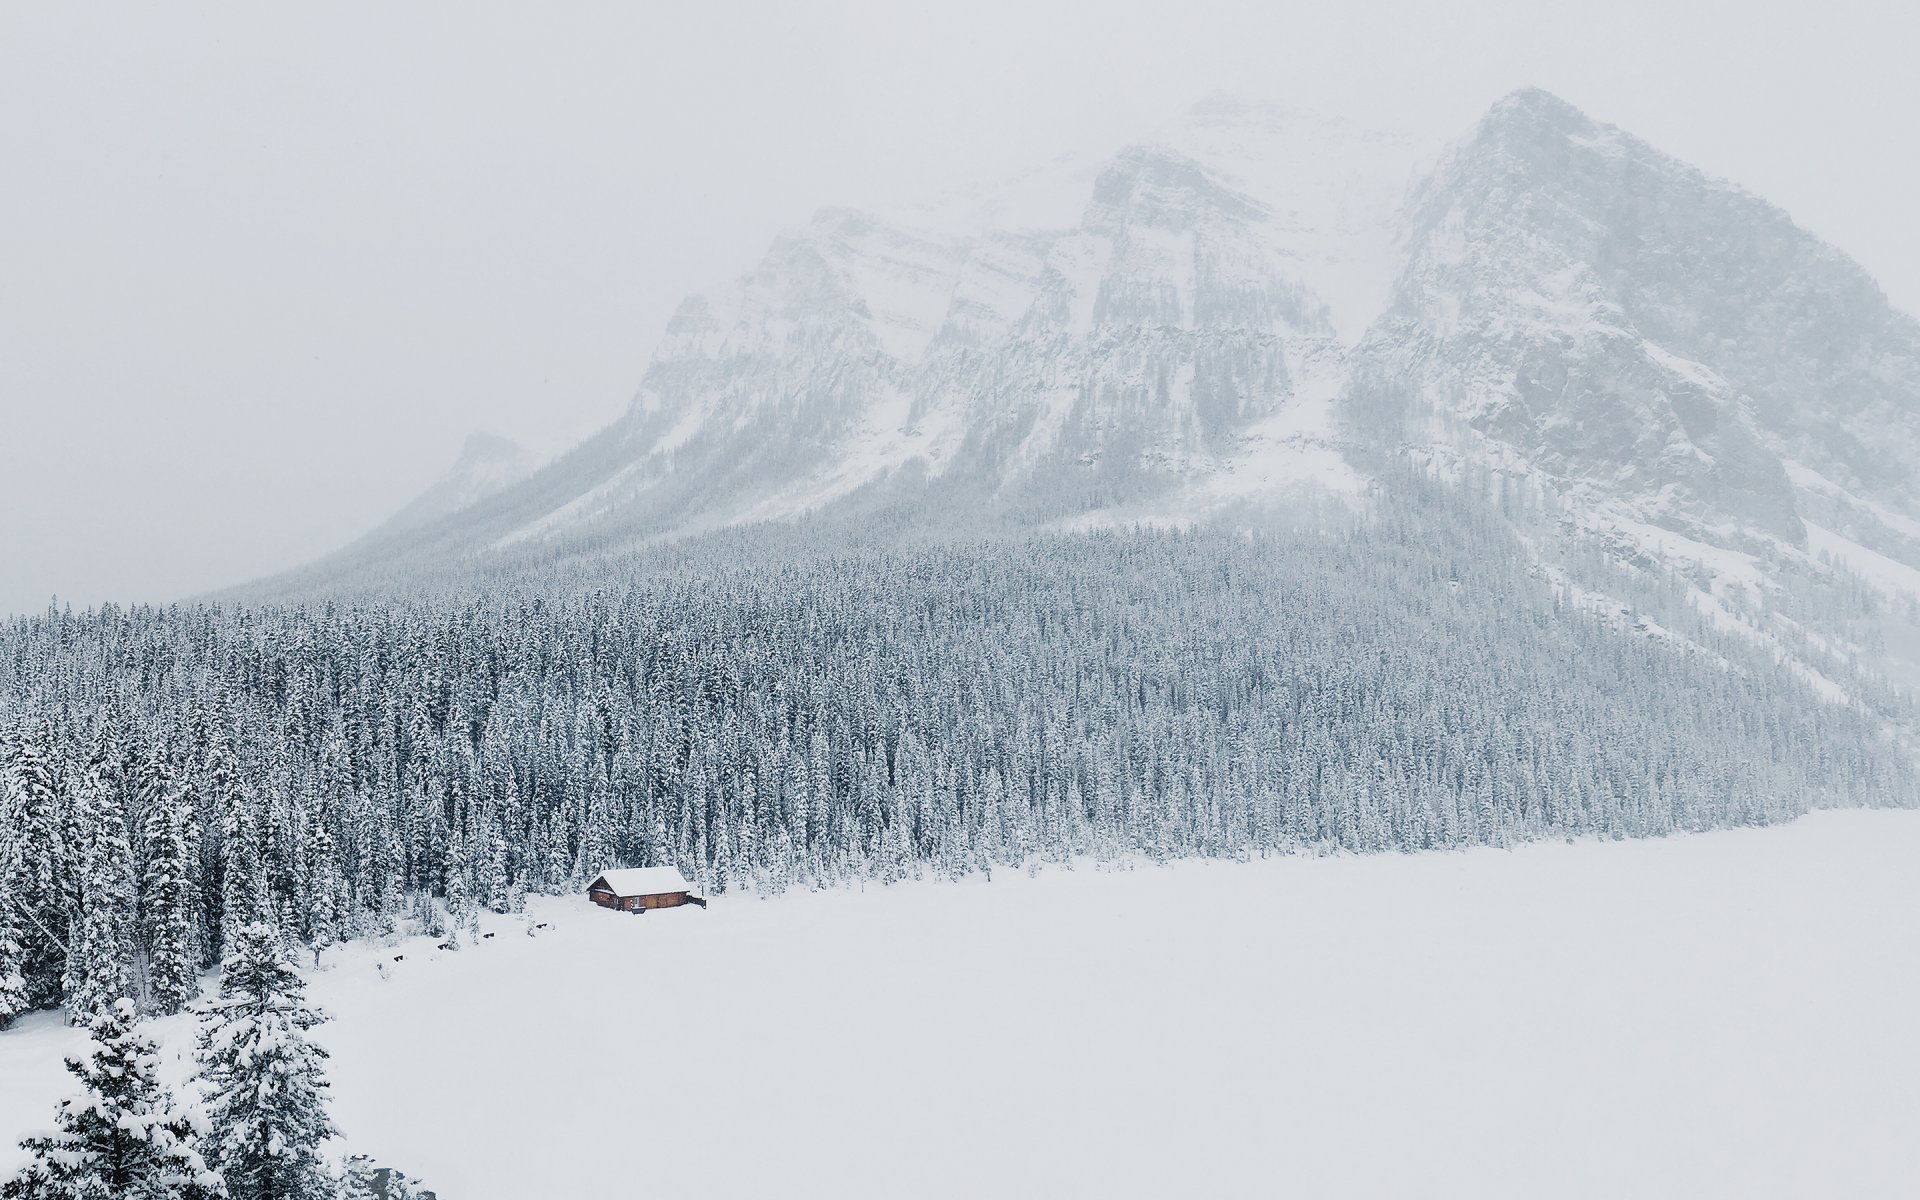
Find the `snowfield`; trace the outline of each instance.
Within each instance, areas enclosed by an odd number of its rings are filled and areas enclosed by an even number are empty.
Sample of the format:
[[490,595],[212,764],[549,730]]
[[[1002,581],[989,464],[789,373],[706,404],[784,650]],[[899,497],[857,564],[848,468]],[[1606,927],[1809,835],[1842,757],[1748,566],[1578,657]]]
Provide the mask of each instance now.
[[[1068,1196],[1916,1196],[1920,1186],[1920,813],[1840,811],[1782,827],[1621,844],[1554,844],[1499,851],[1074,870],[778,898],[717,897],[711,907],[622,916],[573,900],[534,901],[528,916],[551,927],[531,938],[521,918],[490,918],[495,937],[451,954],[422,941],[332,950],[311,989],[335,1019],[316,1032],[331,1051],[337,1118],[352,1147],[422,1177],[447,1200],[634,1195],[897,1197]],[[78,1034],[42,1013],[0,1039],[0,1167],[12,1168],[19,1134],[47,1122]],[[167,1055],[191,1048],[187,1022],[159,1023]]]

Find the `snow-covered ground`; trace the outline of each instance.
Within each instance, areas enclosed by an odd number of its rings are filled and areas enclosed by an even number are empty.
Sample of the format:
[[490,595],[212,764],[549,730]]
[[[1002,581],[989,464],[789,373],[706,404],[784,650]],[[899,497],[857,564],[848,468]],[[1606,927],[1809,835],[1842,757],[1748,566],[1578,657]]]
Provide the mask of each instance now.
[[[337,1116],[353,1147],[422,1176],[448,1200],[627,1195],[771,1196],[1916,1196],[1920,1182],[1920,813],[1822,813],[1787,827],[1618,844],[1545,845],[1502,851],[1076,871],[759,900],[718,897],[712,907],[625,917],[571,901],[537,901],[530,914],[552,928],[530,938],[521,919],[495,918],[496,937],[454,954],[423,943],[335,950],[312,989],[336,1019],[318,1032],[332,1051]],[[0,1037],[0,1164],[10,1168],[19,1132],[45,1123],[77,1035],[43,1015]],[[179,1019],[159,1025],[170,1054],[190,1046],[190,1027]]]

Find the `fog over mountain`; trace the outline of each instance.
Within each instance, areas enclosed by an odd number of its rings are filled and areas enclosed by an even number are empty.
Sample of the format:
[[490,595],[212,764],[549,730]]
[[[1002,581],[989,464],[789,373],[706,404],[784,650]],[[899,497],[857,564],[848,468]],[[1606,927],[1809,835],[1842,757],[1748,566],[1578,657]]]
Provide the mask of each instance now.
[[499,435],[477,432],[468,436],[455,463],[441,478],[362,540],[375,543],[411,531],[463,510],[527,477],[541,464],[541,457],[527,448]]
[[[877,0],[660,7],[591,4],[565,18],[518,6],[340,4],[299,12],[217,0],[179,8],[16,5],[0,23],[0,155],[12,166],[0,195],[0,431],[16,453],[0,476],[0,612],[40,612],[54,595],[74,604],[173,600],[283,570],[354,540],[429,485],[471,430],[488,429],[552,455],[619,416],[680,300],[751,267],[775,235],[827,204],[902,214],[911,200],[969,189],[1070,151],[1091,169],[1217,88],[1444,142],[1461,136],[1499,95],[1534,82],[1705,170],[1741,182],[1865,265],[1905,311],[1920,307],[1920,252],[1906,204],[1920,177],[1904,147],[1920,93],[1908,63],[1920,12],[1881,0],[1837,0],[1812,19],[1797,6],[1612,0],[1561,6],[1550,20],[1520,0],[1437,6],[1412,0],[1307,7],[1234,0],[1126,0],[1096,17],[1078,0],[1002,0],[911,10]],[[1054,229],[1077,225],[1086,193],[1065,217],[1041,215]],[[1314,285],[1337,314],[1350,305],[1323,279]]]

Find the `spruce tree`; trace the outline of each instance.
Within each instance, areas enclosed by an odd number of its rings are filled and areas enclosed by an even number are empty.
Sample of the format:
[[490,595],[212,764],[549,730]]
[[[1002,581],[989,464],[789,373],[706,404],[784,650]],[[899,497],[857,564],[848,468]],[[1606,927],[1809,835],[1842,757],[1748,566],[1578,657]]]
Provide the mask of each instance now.
[[507,844],[495,830],[491,820],[483,820],[474,844],[476,860],[473,867],[478,902],[489,910],[501,913],[513,911],[512,889],[507,862]]
[[48,758],[36,741],[23,737],[16,740],[6,764],[0,768],[0,877],[7,887],[14,936],[19,947],[15,968],[20,976],[27,1008],[51,1007],[61,1001],[68,954],[73,866],[79,847],[68,847],[62,800]]
[[89,1025],[93,1043],[85,1059],[69,1058],[66,1067],[82,1082],[83,1094],[60,1103],[54,1132],[29,1137],[21,1145],[30,1160],[0,1191],[5,1200],[218,1200],[226,1195],[220,1176],[211,1169],[200,1151],[205,1122],[182,1110],[158,1078],[156,1044],[135,1028],[135,1005],[122,997],[101,1010]]
[[221,939],[223,954],[230,954],[240,929],[271,916],[263,877],[260,838],[252,801],[241,783],[238,765],[223,739],[216,742],[211,757],[209,785],[220,823],[221,877]]
[[340,1194],[342,1200],[414,1200],[434,1193],[416,1191],[411,1180],[402,1172],[389,1168],[377,1166],[371,1159],[356,1156],[347,1162]]
[[308,1033],[325,1018],[305,1002],[304,987],[275,928],[259,921],[236,931],[233,950],[224,963],[219,997],[203,1008],[198,1061],[209,1093],[209,1156],[224,1179],[232,1200],[321,1200],[334,1192],[319,1149],[335,1132],[326,1111],[325,1050],[310,1040]]
[[25,973],[26,951],[19,930],[20,921],[17,903],[13,897],[13,884],[7,876],[0,876],[0,1030],[4,1030],[16,1016],[29,1010],[31,1006]]
[[451,840],[447,853],[444,888],[447,913],[448,943],[458,949],[463,932],[471,938],[477,919],[469,876],[468,860],[462,840],[456,837]]
[[162,1015],[180,1011],[198,990],[195,898],[199,890],[192,874],[199,857],[192,838],[192,796],[157,764],[146,792],[143,826],[146,860],[142,884],[142,922],[148,962],[149,984],[153,1010]]
[[84,1024],[131,991],[135,943],[133,925],[135,894],[134,870],[126,823],[118,796],[108,790],[98,760],[85,770],[76,797],[81,835],[85,840],[80,879],[80,912],[73,926],[79,935],[70,948],[67,1001],[71,1023]]
[[306,918],[308,938],[317,965],[321,952],[341,939],[340,903],[342,886],[337,848],[323,820],[314,826],[309,851],[309,884],[311,900]]

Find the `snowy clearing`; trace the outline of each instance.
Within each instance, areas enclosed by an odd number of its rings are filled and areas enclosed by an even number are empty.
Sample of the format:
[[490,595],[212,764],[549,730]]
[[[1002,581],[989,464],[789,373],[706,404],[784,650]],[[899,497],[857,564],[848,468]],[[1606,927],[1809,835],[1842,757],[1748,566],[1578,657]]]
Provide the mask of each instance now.
[[[334,950],[311,990],[336,1019],[317,1032],[332,1052],[337,1116],[353,1147],[422,1177],[448,1200],[639,1194],[837,1196],[1912,1196],[1920,1186],[1920,870],[1920,813],[1841,811],[1782,826],[1644,842],[1096,870],[792,896],[626,916],[570,900],[535,901],[529,916],[552,927],[530,939],[520,918],[492,918],[498,936],[453,954],[422,941]],[[42,1013],[0,1039],[0,1165],[11,1169],[20,1132],[46,1123],[78,1035]],[[157,1025],[169,1056],[190,1047],[189,1027],[178,1018]]]

